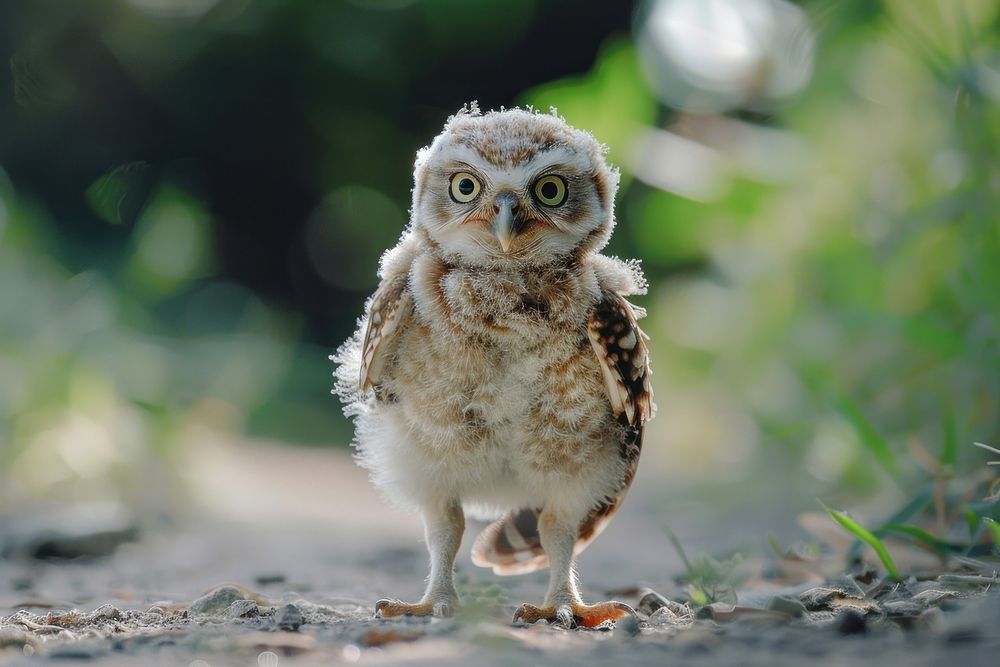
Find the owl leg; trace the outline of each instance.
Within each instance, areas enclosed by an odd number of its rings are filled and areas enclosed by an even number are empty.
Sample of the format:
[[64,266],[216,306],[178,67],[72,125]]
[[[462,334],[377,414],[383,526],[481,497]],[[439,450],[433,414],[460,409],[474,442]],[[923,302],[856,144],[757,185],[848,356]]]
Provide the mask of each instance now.
[[569,628],[577,627],[596,628],[611,627],[617,619],[627,615],[635,615],[634,609],[624,603],[612,601],[590,605],[584,604],[580,596],[573,564],[573,552],[582,518],[571,519],[546,507],[539,518],[539,532],[542,545],[549,559],[550,567],[550,583],[543,607],[539,607],[525,603],[518,608],[514,616],[514,622],[521,621],[530,624],[542,620]]
[[454,561],[462,539],[465,523],[463,511],[459,503],[449,503],[436,506],[424,507],[425,538],[430,556],[430,571],[427,588],[420,602],[411,605],[394,599],[383,599],[376,602],[375,617],[382,618],[405,616],[429,616],[444,617],[452,614],[458,602],[458,597],[454,584]]

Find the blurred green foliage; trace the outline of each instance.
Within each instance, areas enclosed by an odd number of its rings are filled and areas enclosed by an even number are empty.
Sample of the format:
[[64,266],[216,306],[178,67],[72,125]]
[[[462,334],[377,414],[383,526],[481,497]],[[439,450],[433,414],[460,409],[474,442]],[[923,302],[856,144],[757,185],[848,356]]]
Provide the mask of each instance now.
[[174,461],[192,422],[283,440],[344,444],[350,431],[329,391],[328,352],[347,336],[374,281],[377,259],[405,225],[414,151],[437,134],[447,115],[472,98],[488,108],[516,104],[553,108],[603,141],[623,174],[612,253],[643,258],[653,288],[647,299],[659,410],[644,456],[665,475],[722,485],[778,469],[797,472],[815,492],[869,493],[891,479],[903,493],[933,476],[906,453],[917,442],[957,469],[971,469],[982,460],[965,442],[1000,440],[1000,15],[994,2],[802,1],[817,46],[808,87],[777,105],[699,112],[673,108],[659,100],[629,3],[416,1],[106,0],[91,3],[8,1],[0,11],[0,50],[11,65],[0,80],[0,492],[6,499],[87,497],[119,488],[124,498],[140,495],[162,463]]

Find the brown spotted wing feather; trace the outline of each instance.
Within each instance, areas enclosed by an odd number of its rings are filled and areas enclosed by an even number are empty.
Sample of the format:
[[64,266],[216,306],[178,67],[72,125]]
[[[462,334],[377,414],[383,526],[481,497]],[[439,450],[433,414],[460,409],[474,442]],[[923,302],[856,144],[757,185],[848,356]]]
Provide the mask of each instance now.
[[652,399],[648,353],[645,343],[645,335],[638,326],[636,309],[624,298],[616,294],[607,294],[591,313],[588,322],[588,335],[601,367],[613,413],[627,426],[639,428],[652,417],[655,409]]
[[626,465],[620,490],[614,497],[607,499],[591,510],[581,526],[576,549],[581,550],[602,531],[618,508],[633,480],[642,446],[645,423],[655,415],[648,350],[645,343],[647,337],[636,322],[646,312],[634,306],[619,294],[605,293],[604,299],[593,309],[588,320],[588,336],[600,364],[613,414],[617,417],[622,428],[618,445],[620,454]]
[[366,391],[378,385],[381,374],[391,356],[392,343],[401,323],[409,314],[412,308],[412,299],[407,289],[407,279],[405,275],[401,275],[385,282],[377,289],[370,302],[368,321],[364,336],[359,381],[362,391]]

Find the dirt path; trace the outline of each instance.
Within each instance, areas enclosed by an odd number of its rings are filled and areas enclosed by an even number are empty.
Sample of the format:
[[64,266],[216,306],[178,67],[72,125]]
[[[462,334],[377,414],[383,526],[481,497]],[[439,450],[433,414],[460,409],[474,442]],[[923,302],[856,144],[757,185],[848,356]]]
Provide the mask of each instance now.
[[[230,487],[203,471],[215,489],[198,488],[208,497],[227,497],[222,511],[181,522],[145,521],[138,526],[138,541],[122,544],[108,557],[76,562],[38,560],[8,538],[6,559],[0,562],[0,664],[37,664],[40,659],[127,665],[298,665],[339,663],[468,665],[648,664],[745,665],[995,665],[1000,651],[1000,597],[986,581],[931,579],[890,586],[865,571],[856,576],[797,582],[757,577],[745,580],[736,604],[693,611],[689,607],[648,594],[648,587],[676,602],[688,594],[674,579],[684,570],[663,532],[651,495],[640,488],[607,532],[581,558],[580,573],[589,598],[614,596],[637,607],[640,617],[611,631],[572,631],[546,626],[513,626],[510,621],[517,603],[541,601],[547,574],[498,579],[467,560],[471,529],[459,560],[458,579],[465,606],[454,619],[385,621],[370,618],[373,601],[384,596],[417,599],[427,564],[417,523],[375,499],[347,459],[321,456],[294,474],[288,486],[261,486],[248,471],[239,471]],[[714,543],[694,522],[675,528],[692,552],[715,548],[735,533],[729,526]],[[323,509],[322,504],[345,498],[345,488],[355,505]],[[334,486],[334,490],[313,490],[309,473]],[[281,457],[262,465],[280,466]]]

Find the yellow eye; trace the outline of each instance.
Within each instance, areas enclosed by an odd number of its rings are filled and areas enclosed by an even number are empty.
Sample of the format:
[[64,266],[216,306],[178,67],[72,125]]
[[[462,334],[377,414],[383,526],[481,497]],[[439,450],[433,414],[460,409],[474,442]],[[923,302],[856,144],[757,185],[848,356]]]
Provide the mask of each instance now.
[[468,172],[458,172],[451,177],[449,192],[452,199],[458,203],[468,203],[475,199],[479,194],[481,190],[481,185],[477,178]]
[[540,203],[546,206],[555,207],[562,205],[565,201],[567,197],[567,185],[565,180],[561,176],[553,175],[549,175],[541,178],[535,183],[534,190],[535,196]]

